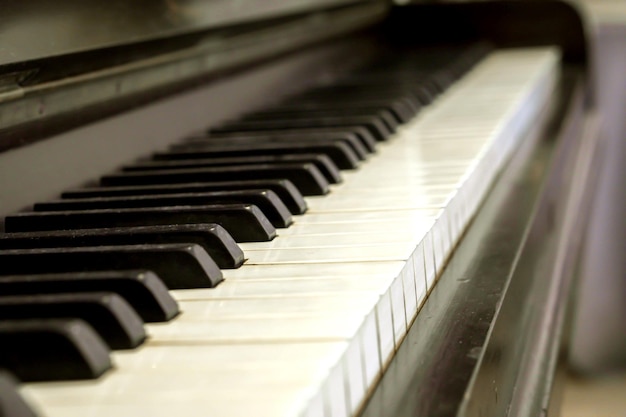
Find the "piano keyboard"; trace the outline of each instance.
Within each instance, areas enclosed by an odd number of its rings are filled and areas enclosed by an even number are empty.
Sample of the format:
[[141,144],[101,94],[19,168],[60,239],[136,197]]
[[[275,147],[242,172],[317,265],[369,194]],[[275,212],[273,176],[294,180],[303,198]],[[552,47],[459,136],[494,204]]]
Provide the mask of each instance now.
[[[272,241],[238,243],[246,259],[242,267],[222,270],[223,280],[213,288],[171,289],[182,313],[171,321],[145,324],[147,339],[139,348],[110,353],[114,367],[95,380],[26,383],[20,386],[21,393],[41,416],[60,417],[208,415],[215,416],[351,416],[358,411],[399,344],[485,194],[537,114],[543,110],[555,87],[559,54],[548,48],[492,52],[409,122],[399,127],[390,140],[376,143],[377,153],[358,163],[359,169],[341,172],[342,182],[328,185],[329,195],[306,197],[307,214],[291,214],[292,225],[278,229]],[[201,148],[202,140],[194,140],[178,149]]]

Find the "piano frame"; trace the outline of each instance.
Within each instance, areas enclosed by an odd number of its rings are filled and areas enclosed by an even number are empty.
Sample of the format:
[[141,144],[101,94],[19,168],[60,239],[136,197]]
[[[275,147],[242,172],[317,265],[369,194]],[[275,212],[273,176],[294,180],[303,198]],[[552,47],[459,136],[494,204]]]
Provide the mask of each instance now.
[[[84,167],[77,161],[111,146],[125,146],[120,138],[103,145],[107,135],[119,132],[131,116],[146,120],[163,112],[159,100],[176,92],[175,100],[215,98],[242,85],[252,87],[261,79],[250,68],[272,82],[253,94],[279,91],[271,97],[253,98],[252,93],[235,93],[249,104],[233,106],[202,120],[197,112],[183,134],[270,102],[356,65],[367,57],[371,41],[361,39],[375,28],[390,32],[398,43],[410,32],[412,41],[428,42],[487,39],[500,47],[554,45],[562,47],[564,63],[562,84],[551,107],[528,133],[524,144],[498,179],[419,312],[406,337],[362,412],[363,416],[402,416],[557,415],[572,309],[576,293],[576,276],[587,220],[592,209],[595,174],[602,159],[602,143],[589,79],[593,74],[583,20],[571,5],[559,1],[495,2],[414,5],[392,10],[386,1],[308,1],[302,8],[260,13],[271,20],[251,23],[252,17],[239,21],[232,14],[237,30],[210,23],[180,29],[168,44],[159,44],[162,33],[130,44],[109,43],[124,57],[121,65],[112,65],[105,50],[85,51],[83,46],[17,62],[0,61],[0,152],[0,214],[4,215],[56,194],[171,142],[171,131],[153,139],[149,130],[124,156],[108,154],[96,167]],[[48,168],[33,168],[31,158],[44,152],[54,170],[69,161],[68,174],[55,177],[52,184],[40,183]],[[547,13],[552,18],[548,25],[544,19],[533,31],[520,30]],[[336,58],[358,49],[358,57],[336,64]],[[85,134],[95,128],[105,131],[85,141]],[[76,146],[82,153],[66,156],[67,146]],[[13,184],[15,178],[22,178],[19,192]],[[78,71],[69,77],[61,68]],[[311,75],[303,82],[294,82],[304,74]],[[339,42],[330,40],[358,33]],[[79,72],[88,60],[87,72]],[[307,45],[307,52],[294,52]]]

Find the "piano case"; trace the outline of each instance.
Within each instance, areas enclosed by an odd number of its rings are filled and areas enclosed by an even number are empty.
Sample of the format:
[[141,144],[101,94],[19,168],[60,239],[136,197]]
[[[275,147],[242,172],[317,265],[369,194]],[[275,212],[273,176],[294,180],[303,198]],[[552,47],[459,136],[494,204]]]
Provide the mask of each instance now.
[[[57,199],[61,192],[93,184],[97,178],[170,145],[245,114],[261,110],[318,85],[326,85],[392,50],[399,54],[476,44],[496,48],[556,47],[560,54],[559,80],[543,111],[524,129],[520,143],[485,188],[489,191],[476,205],[451,248],[413,314],[406,314],[406,330],[395,339],[392,353],[358,402],[346,391],[348,407],[334,407],[332,388],[326,387],[318,406],[293,415],[432,416],[557,415],[579,264],[602,149],[592,87],[593,69],[584,19],[572,5],[561,1],[401,2],[342,0],[263,1],[149,1],[97,0],[18,3],[0,0],[0,215],[7,216],[29,210],[34,203]],[[28,407],[12,390],[21,391],[36,412],[45,416],[50,412],[31,391],[32,382],[21,385],[8,376],[1,380],[0,415],[29,416]],[[224,250],[240,264],[244,255],[232,248]],[[0,267],[0,276],[20,274],[20,270],[8,272]],[[167,276],[169,267],[153,266]]]

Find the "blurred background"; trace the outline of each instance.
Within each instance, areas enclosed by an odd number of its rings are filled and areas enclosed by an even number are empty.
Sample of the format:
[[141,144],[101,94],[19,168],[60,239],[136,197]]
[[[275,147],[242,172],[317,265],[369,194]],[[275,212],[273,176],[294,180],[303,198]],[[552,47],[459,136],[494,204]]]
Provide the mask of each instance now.
[[590,228],[587,256],[584,261],[576,322],[571,353],[572,367],[566,390],[562,412],[563,417],[602,416],[626,416],[626,173],[626,0],[578,0],[579,5],[589,17],[589,31],[594,43],[596,69],[595,80],[598,91],[599,106],[604,122],[604,132],[607,146],[606,159],[601,176],[594,216]]

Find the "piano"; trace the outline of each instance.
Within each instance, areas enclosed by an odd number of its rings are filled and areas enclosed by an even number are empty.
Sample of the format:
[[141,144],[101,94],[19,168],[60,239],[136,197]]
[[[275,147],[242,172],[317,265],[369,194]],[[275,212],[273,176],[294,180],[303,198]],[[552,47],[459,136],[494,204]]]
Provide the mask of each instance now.
[[561,1],[389,2],[382,0],[207,1],[35,0],[26,3],[0,2],[0,176],[0,416],[292,416],[296,417],[557,415],[580,257],[602,149],[585,21],[573,5]]

